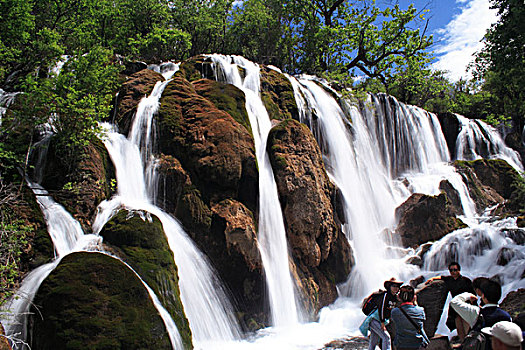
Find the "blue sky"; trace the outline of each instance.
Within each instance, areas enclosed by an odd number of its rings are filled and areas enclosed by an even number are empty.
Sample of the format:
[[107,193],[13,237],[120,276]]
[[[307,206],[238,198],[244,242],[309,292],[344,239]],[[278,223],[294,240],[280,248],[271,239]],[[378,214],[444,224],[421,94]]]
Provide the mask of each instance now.
[[448,77],[453,80],[457,80],[462,77],[467,77],[466,67],[473,59],[473,53],[479,50],[483,45],[480,41],[488,28],[497,20],[496,11],[490,9],[489,0],[378,0],[378,3],[398,3],[402,8],[406,8],[409,4],[413,3],[417,9],[427,7],[429,11],[426,16],[429,20],[429,34],[434,34],[434,44],[431,49],[437,58],[433,64],[434,68],[448,71]]

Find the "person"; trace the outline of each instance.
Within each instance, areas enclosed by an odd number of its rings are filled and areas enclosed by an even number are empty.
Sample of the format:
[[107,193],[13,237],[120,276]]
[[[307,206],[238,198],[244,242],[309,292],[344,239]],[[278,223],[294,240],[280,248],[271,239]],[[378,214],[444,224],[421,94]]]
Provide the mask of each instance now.
[[[409,350],[424,348],[429,342],[428,338],[425,333],[423,327],[423,322],[426,320],[424,308],[416,305],[416,295],[413,287],[408,285],[400,287],[399,296],[401,304],[400,306],[393,309],[391,313],[391,319],[395,325],[395,330],[394,345],[397,350]],[[407,315],[411,318],[413,322],[408,319],[406,315]]]
[[[503,321],[511,321],[511,316],[505,311],[498,307],[498,303],[501,296],[501,285],[496,281],[489,279],[479,285],[479,289],[482,307],[476,304],[477,298],[474,294],[466,292],[458,295],[451,300],[451,306],[457,313],[469,326],[471,330],[480,331],[484,327],[491,327],[498,322]],[[487,343],[487,350],[490,350],[490,343]]]
[[392,277],[391,279],[384,282],[385,291],[383,296],[379,299],[377,311],[371,319],[369,323],[370,338],[368,350],[374,350],[379,343],[380,339],[382,342],[382,350],[391,350],[391,338],[386,328],[391,315],[391,310],[397,306],[398,302],[397,296],[399,289],[403,282],[399,281]]
[[[472,282],[469,278],[461,275],[461,268],[458,262],[452,262],[447,266],[451,276],[437,276],[429,279],[426,283],[427,284],[435,280],[442,280],[445,282],[445,286],[448,292],[450,292],[452,298],[464,292],[474,293]],[[457,329],[458,336],[462,342],[468,332],[468,325],[464,322],[462,320],[453,309],[449,305],[448,315],[446,324],[450,331]]]
[[523,338],[522,332],[520,328],[517,324],[507,321],[500,321],[489,327],[482,328],[481,332],[490,336],[491,340],[491,346],[493,350],[521,350],[522,346]]

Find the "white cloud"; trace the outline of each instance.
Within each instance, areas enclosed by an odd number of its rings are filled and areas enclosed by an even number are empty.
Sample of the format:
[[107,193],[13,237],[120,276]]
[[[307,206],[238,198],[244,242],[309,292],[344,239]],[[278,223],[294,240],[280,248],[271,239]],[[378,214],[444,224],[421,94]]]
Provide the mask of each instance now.
[[469,63],[473,60],[473,54],[478,51],[483,47],[483,43],[480,42],[491,24],[497,21],[497,16],[496,11],[489,8],[489,0],[456,0],[457,3],[465,3],[461,9],[461,13],[456,16],[443,28],[438,30],[438,36],[443,36],[443,42],[437,44],[435,51],[438,57],[438,61],[433,65],[435,69],[445,70],[449,72],[448,77],[453,80],[458,80],[462,77],[467,77],[466,68]]

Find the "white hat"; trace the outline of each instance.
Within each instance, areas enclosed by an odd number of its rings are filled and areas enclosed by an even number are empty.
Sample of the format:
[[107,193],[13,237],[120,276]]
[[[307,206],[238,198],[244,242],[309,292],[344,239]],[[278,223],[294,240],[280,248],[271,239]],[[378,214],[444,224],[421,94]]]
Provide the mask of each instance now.
[[515,347],[519,347],[523,339],[522,332],[520,328],[517,324],[507,321],[500,321],[495,324],[491,327],[487,327],[482,329],[481,331],[494,337],[495,337],[505,344],[509,346]]

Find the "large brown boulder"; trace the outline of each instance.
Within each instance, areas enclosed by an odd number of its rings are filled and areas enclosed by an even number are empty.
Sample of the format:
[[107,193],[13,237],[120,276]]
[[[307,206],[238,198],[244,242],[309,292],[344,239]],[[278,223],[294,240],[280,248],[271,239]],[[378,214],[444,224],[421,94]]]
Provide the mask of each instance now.
[[426,319],[424,323],[424,329],[429,338],[433,337],[437,329],[443,310],[447,298],[448,292],[444,282],[440,280],[436,280],[427,285],[422,283],[416,291],[417,295],[417,301],[418,305],[423,307],[425,310]]
[[152,91],[157,82],[166,80],[162,75],[149,69],[143,69],[125,78],[126,80],[121,86],[116,97],[115,105],[116,107],[111,115],[115,118],[114,122],[118,125],[122,133],[127,134],[131,125],[137,107],[142,98],[148,96]]
[[229,290],[233,292],[242,318],[248,320],[256,316],[258,323],[265,320],[260,317],[264,312],[264,280],[259,253],[257,248],[255,215],[258,196],[258,178],[254,144],[245,107],[245,98],[242,91],[230,85],[205,79],[196,79],[191,83],[183,77],[192,75],[191,66],[182,72],[178,72],[164,90],[157,120],[159,127],[159,195],[156,202],[178,218],[199,247],[209,258]]
[[197,93],[193,85],[177,73],[172,82],[168,84],[161,99],[158,121],[160,131],[159,144],[162,153],[176,157],[190,176],[193,184],[200,190],[205,202],[217,202],[225,198],[236,198],[247,205],[251,210],[255,209],[258,178],[256,168],[254,143],[249,131],[237,122],[228,114],[220,110],[211,102]]
[[429,241],[439,240],[447,234],[465,226],[461,220],[456,218],[446,194],[442,193],[437,196],[433,196],[415,193],[396,209],[396,217],[400,219],[396,231],[404,247],[415,247]]
[[62,259],[60,263],[42,283],[35,297],[29,322],[30,345],[32,349],[109,349],[172,349],[165,326],[146,289],[135,273],[118,260],[105,254],[81,252],[68,255]]
[[[334,285],[345,280],[353,264],[351,248],[335,220],[335,212],[331,201],[333,189],[326,173],[319,148],[309,129],[304,125],[292,119],[287,119],[276,126],[270,131],[267,148],[277,184],[289,244],[299,272],[306,279],[305,284],[310,286],[305,292],[312,304],[313,312],[332,302],[337,295]],[[308,292],[317,289],[317,295]],[[338,265],[339,269],[331,270]],[[313,281],[317,286],[311,286]]]
[[266,321],[261,315],[262,311],[261,306],[264,302],[264,293],[265,289],[262,265],[257,239],[257,226],[253,214],[244,204],[232,199],[226,199],[212,206],[212,221],[210,235],[201,239],[207,247],[207,251],[211,253],[214,266],[221,268],[221,274],[224,280],[228,281],[228,285],[237,287],[232,291],[240,309],[245,314],[245,322],[254,317],[260,322]]

